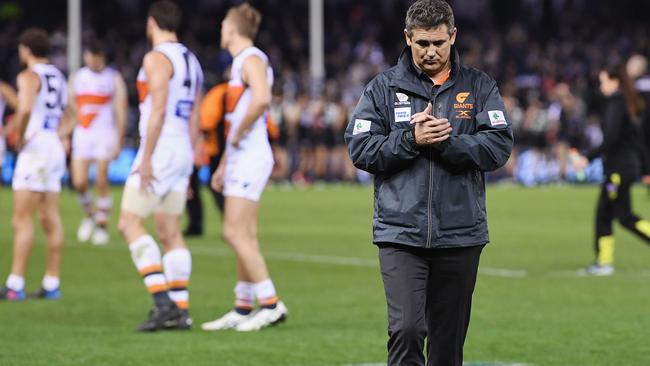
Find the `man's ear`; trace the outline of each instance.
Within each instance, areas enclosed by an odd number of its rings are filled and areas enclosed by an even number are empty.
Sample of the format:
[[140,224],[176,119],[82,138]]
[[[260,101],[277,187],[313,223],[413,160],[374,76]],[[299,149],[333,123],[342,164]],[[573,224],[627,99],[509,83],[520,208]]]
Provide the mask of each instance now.
[[408,46],[410,47],[412,43],[411,44],[411,39],[409,33],[405,28],[404,30],[404,34],[405,40]]
[[457,29],[458,28],[454,27],[451,33],[450,39],[450,43],[453,45],[454,45],[456,38],[457,33]]

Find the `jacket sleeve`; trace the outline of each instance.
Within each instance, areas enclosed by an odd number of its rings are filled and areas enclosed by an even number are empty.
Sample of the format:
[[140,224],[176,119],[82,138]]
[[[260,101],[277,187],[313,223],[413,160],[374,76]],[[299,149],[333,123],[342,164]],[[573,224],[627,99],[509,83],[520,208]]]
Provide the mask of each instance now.
[[601,125],[603,137],[603,140],[600,146],[588,152],[587,158],[591,161],[598,157],[608,153],[613,149],[620,138],[625,120],[625,107],[623,99],[614,98],[610,98],[607,102],[604,113],[603,119]]
[[389,125],[390,119],[386,114],[385,101],[382,95],[375,90],[377,86],[374,80],[365,90],[358,103],[349,122],[344,135],[350,156],[355,167],[376,175],[391,174],[406,168],[419,154],[415,142],[412,128],[398,128],[391,130]]
[[450,136],[448,140],[435,147],[442,159],[451,165],[486,171],[493,171],[503,166],[510,156],[513,145],[513,136],[510,122],[506,113],[505,107],[495,81],[490,79],[487,88],[488,92],[482,105],[475,118],[477,126],[476,133],[455,135]]

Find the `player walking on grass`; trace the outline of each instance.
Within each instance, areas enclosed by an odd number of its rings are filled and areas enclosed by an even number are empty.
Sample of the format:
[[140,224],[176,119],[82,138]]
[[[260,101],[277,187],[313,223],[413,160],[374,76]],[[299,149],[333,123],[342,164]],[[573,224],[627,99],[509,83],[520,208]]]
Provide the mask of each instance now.
[[[130,249],[133,261],[154,301],[154,306],[148,319],[138,327],[138,331],[153,331],[167,329],[189,329],[192,323],[188,313],[189,301],[188,285],[191,271],[191,256],[182,236],[180,224],[185,205],[187,191],[193,164],[193,148],[198,132],[198,111],[203,76],[200,65],[194,54],[178,41],[176,33],[181,23],[181,12],[176,4],[168,0],[163,0],[150,5],[147,22],[147,35],[154,48],[144,56],[143,65],[137,78],[140,107],[139,129],[141,141],[131,173],[126,182],[122,201],[119,228]],[[155,219],[156,232],[165,252],[163,257],[156,242],[146,231],[144,225],[145,219],[153,214]]]
[[[221,45],[234,57],[226,99],[226,124],[229,130],[225,154],[217,170],[212,177],[212,187],[218,191],[222,190],[225,197],[224,238],[236,253],[238,280],[234,290],[236,298],[234,309],[216,320],[202,325],[203,330],[217,330],[234,328],[239,331],[254,331],[283,321],[288,313],[286,306],[279,300],[264,259],[260,251],[257,235],[257,224],[260,198],[271,173],[274,161],[267,133],[266,116],[271,99],[271,88],[273,81],[273,73],[267,56],[252,44],[262,19],[260,13],[246,2],[229,10],[221,25]],[[256,300],[261,307],[253,312]]]
[[600,148],[589,153],[587,158],[592,159],[601,156],[603,160],[605,179],[602,184],[596,212],[596,235],[595,244],[596,262],[585,269],[585,274],[603,276],[614,274],[614,251],[615,241],[612,227],[614,219],[618,219],[621,225],[650,244],[650,221],[639,218],[632,212],[630,191],[632,184],[641,176],[644,151],[642,129],[642,123],[646,107],[644,101],[635,89],[623,66],[619,65],[602,70],[599,74],[600,88],[605,97],[605,106],[602,120],[603,142]]
[[48,56],[50,45],[47,33],[40,29],[29,29],[22,33],[18,41],[20,61],[27,67],[17,75],[18,102],[14,125],[18,132],[17,149],[19,153],[13,178],[14,202],[13,220],[14,232],[14,252],[11,273],[6,282],[6,286],[0,289],[0,298],[8,300],[21,300],[25,298],[25,275],[34,240],[33,218],[37,211],[46,236],[47,246],[46,270],[40,289],[34,296],[49,299],[55,299],[61,297],[59,274],[64,237],[59,211],[59,195],[61,188],[61,180],[65,171],[65,154],[61,138],[67,138],[69,133],[67,125],[61,123],[66,103],[66,80],[62,73],[54,66],[49,63]]
[[[125,84],[119,72],[107,66],[104,45],[96,40],[91,42],[84,53],[85,66],[69,78],[69,99],[71,111],[77,123],[74,131],[72,149],[72,179],[84,212],[84,217],[77,232],[78,241],[85,242],[92,239],[92,243],[96,245],[108,244],[109,238],[107,227],[112,201],[109,190],[108,173],[109,163],[119,155],[126,122],[127,106],[127,94]],[[88,189],[88,171],[94,161],[97,165],[97,173],[96,186],[98,197],[94,208],[92,197]]]

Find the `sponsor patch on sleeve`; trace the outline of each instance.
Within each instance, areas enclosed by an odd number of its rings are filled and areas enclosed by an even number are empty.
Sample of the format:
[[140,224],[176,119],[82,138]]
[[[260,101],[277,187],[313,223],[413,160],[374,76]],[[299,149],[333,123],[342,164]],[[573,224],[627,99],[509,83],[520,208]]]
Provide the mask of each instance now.
[[353,135],[356,135],[360,133],[369,132],[370,130],[371,125],[371,121],[369,120],[359,119],[355,119],[353,133]]
[[401,108],[395,108],[394,111],[395,122],[406,122],[410,121],[411,117],[411,108],[409,107],[403,107]]
[[507,125],[507,120],[506,122],[505,116],[503,112],[499,110],[491,110],[493,111],[488,111],[488,114],[491,125],[494,127],[496,126]]

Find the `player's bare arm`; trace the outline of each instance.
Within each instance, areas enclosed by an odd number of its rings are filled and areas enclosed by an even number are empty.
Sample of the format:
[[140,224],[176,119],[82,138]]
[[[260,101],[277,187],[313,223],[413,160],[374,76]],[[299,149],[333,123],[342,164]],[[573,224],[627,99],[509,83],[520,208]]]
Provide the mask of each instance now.
[[153,175],[151,159],[162,129],[164,121],[167,100],[169,92],[169,81],[173,73],[173,67],[170,61],[160,52],[152,51],[145,55],[143,62],[143,68],[147,78],[148,87],[152,102],[151,107],[151,112],[147,126],[147,135],[141,163],[138,169],[141,181],[141,188],[145,188],[149,187],[154,179]]
[[68,94],[68,103],[65,108],[63,114],[61,122],[59,126],[58,132],[59,136],[64,144],[65,149],[68,150],[69,141],[68,141],[75,127],[78,123],[78,111],[75,98],[74,91],[74,79],[75,77],[74,74],[69,77],[67,92]]
[[78,108],[77,106],[74,88],[75,79],[76,73],[69,76],[67,91],[68,99],[68,103],[66,108],[70,113],[70,118],[73,124],[73,127],[78,124]]
[[252,125],[265,111],[269,106],[272,98],[271,89],[268,84],[266,67],[267,68],[266,62],[259,57],[255,56],[250,56],[244,61],[242,80],[251,87],[252,97],[251,103],[245,115],[241,124],[235,134],[231,143],[236,147],[238,147],[239,142],[249,131]]
[[203,97],[203,93],[200,86],[197,86],[198,91],[197,92],[189,122],[191,143],[195,150],[202,140],[202,136],[200,128],[200,107]]
[[118,72],[115,77],[115,91],[113,101],[115,112],[117,127],[117,142],[114,153],[112,158],[114,159],[118,157],[121,151],[127,122],[128,100],[127,88],[123,78]]
[[17,94],[13,87],[7,83],[5,82],[0,81],[0,93],[6,102],[9,107],[15,110],[17,108],[18,100]]
[[16,112],[14,128],[18,130],[17,149],[19,149],[24,145],[25,141],[23,141],[28,122],[40,85],[40,80],[37,74],[29,70],[25,70],[18,74],[17,78],[18,96],[18,102]]

